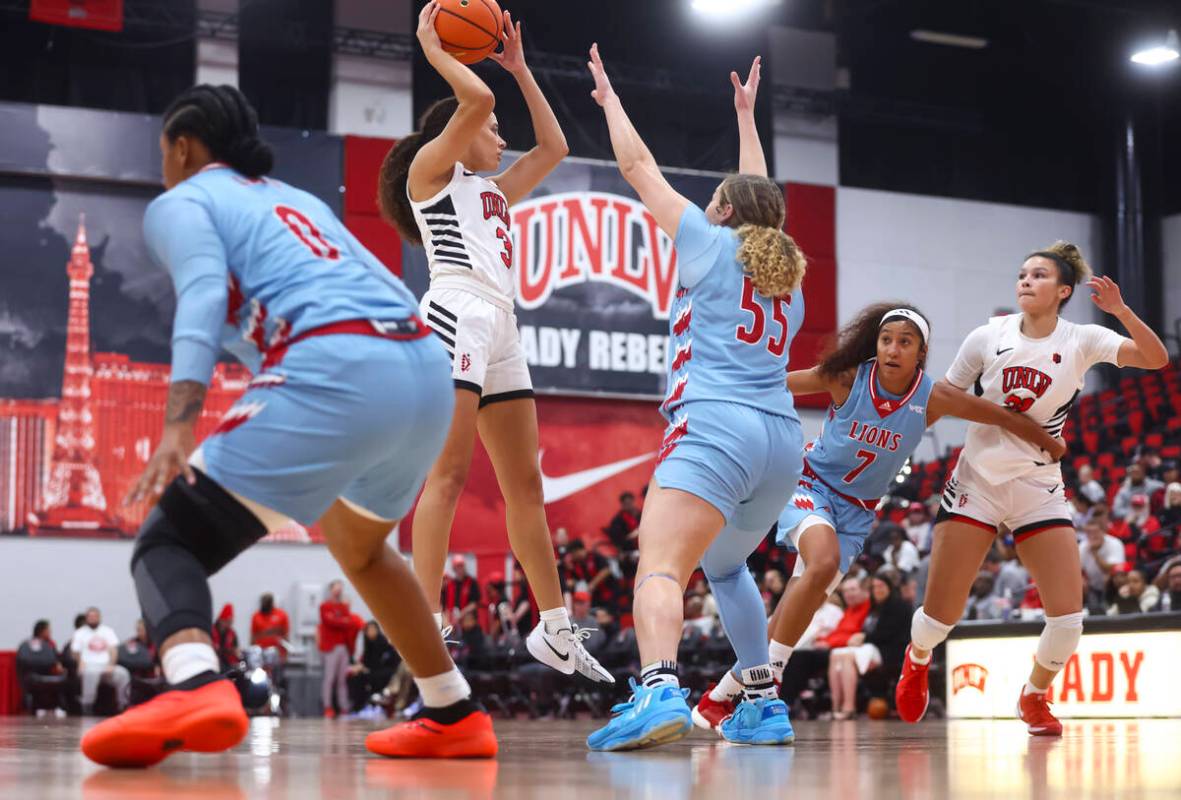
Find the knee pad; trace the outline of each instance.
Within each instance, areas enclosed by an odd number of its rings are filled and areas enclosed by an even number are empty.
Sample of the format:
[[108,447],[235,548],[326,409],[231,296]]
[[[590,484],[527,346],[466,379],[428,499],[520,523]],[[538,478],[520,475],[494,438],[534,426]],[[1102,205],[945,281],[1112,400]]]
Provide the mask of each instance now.
[[197,481],[191,486],[180,476],[169,485],[157,506],[149,514],[138,533],[131,560],[131,569],[146,624],[154,641],[160,644],[177,631],[193,628],[208,631],[212,624],[212,603],[207,578],[265,535],[266,529],[251,512],[203,473],[196,471]]
[[191,485],[180,475],[170,483],[138,534],[132,556],[132,568],[152,548],[164,545],[176,546],[186,549],[199,561],[207,577],[212,575],[267,534],[266,528],[254,514],[222,487],[199,470],[194,469],[195,483]]
[[921,605],[914,613],[912,618],[911,635],[912,642],[924,651],[931,651],[946,639],[953,626],[942,623],[932,618],[926,614],[924,609]]
[[1083,612],[1078,612],[1055,617],[1046,616],[1045,625],[1039,639],[1036,655],[1036,662],[1045,669],[1056,672],[1062,669],[1077,648],[1083,631]]

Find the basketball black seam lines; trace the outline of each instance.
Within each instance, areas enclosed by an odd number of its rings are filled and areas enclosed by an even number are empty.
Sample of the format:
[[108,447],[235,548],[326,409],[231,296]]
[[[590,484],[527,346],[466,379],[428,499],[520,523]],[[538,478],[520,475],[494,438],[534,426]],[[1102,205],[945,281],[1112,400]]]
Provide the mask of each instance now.
[[[440,8],[440,13],[450,15],[460,20],[485,33],[495,42],[499,42],[499,37],[471,20],[448,9]],[[440,36],[440,41],[446,44],[463,49],[472,49],[444,41]],[[482,4],[485,9],[492,13],[485,4]]]

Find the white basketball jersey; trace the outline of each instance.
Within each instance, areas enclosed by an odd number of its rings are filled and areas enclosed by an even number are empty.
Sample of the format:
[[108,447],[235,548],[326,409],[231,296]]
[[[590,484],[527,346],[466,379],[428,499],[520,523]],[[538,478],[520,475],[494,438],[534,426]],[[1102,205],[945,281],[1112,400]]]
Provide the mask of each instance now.
[[495,183],[466,170],[462,164],[457,162],[450,182],[434,196],[422,202],[410,201],[428,259],[432,288],[455,288],[474,292],[512,312],[514,299],[513,252],[509,208],[506,198]]
[[[1039,339],[1031,339],[1021,333],[1022,314],[994,318],[968,335],[945,378],[954,385],[974,392],[986,400],[1022,412],[1044,427],[1053,436],[1060,436],[1073,403],[1083,387],[1086,371],[1099,361],[1116,364],[1119,347],[1125,339],[1116,332],[1095,324],[1079,325],[1060,318],[1052,335]],[[1047,453],[999,427],[970,422],[961,458],[977,473],[996,485],[1030,473],[1060,474],[1060,465],[1050,462]]]

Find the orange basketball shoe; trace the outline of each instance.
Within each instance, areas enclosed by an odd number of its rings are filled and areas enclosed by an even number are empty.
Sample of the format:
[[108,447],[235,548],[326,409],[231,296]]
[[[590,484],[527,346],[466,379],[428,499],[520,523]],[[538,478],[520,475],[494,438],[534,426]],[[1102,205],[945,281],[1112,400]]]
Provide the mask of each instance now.
[[1037,736],[1062,736],[1063,728],[1061,723],[1050,711],[1046,693],[1027,693],[1022,690],[1017,709],[1017,715],[1019,719],[1027,723],[1029,734]]
[[397,758],[494,758],[498,751],[498,744],[489,714],[471,701],[463,701],[472,709],[453,723],[440,722],[426,716],[439,709],[425,709],[413,719],[370,734],[366,739],[366,746],[369,751],[379,755]]
[[915,664],[911,658],[911,649],[908,644],[904,658],[901,674],[896,687],[896,707],[902,721],[913,723],[921,720],[927,709],[929,700],[928,681],[929,664]]
[[193,690],[169,690],[148,702],[130,709],[91,728],[82,738],[81,749],[92,761],[111,767],[146,767],[157,763],[175,751],[218,752],[232,748],[245,737],[250,725],[237,690],[230,680],[220,679]]

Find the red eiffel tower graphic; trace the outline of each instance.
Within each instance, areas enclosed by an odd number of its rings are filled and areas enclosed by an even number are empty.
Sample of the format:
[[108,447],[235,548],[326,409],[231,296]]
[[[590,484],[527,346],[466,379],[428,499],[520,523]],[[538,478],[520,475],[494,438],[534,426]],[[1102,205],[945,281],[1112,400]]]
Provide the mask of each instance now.
[[44,511],[39,516],[38,533],[117,533],[117,527],[108,514],[99,473],[95,466],[95,423],[91,403],[91,380],[93,371],[89,335],[89,291],[93,270],[82,214],[66,272],[70,279],[66,353],[61,399],[52,461],[53,465],[44,499]]

